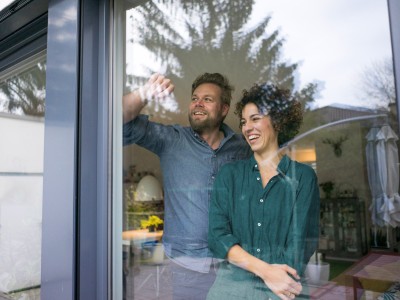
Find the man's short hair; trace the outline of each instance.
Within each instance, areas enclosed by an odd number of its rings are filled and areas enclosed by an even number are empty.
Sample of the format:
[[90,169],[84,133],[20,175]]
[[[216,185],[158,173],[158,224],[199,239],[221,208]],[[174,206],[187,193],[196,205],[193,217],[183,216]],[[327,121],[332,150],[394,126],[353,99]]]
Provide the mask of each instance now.
[[219,73],[205,73],[201,75],[200,75],[196,78],[192,84],[192,95],[194,91],[199,85],[206,83],[211,83],[216,85],[220,87],[221,89],[221,100],[223,104],[227,104],[229,107],[231,102],[232,96],[232,92],[234,91],[234,87],[230,84],[228,78],[225,76]]

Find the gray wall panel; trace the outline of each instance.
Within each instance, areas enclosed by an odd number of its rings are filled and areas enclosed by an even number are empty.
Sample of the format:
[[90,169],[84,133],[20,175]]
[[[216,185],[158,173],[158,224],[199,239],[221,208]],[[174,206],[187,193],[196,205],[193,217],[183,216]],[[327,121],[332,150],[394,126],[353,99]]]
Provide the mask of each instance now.
[[47,74],[45,133],[44,193],[43,216],[42,262],[42,281],[41,300],[60,300],[75,299],[75,231],[77,188],[76,184],[77,164],[77,129],[79,77],[78,73],[79,53],[78,19],[79,5],[77,0],[53,0],[49,2],[48,23]]

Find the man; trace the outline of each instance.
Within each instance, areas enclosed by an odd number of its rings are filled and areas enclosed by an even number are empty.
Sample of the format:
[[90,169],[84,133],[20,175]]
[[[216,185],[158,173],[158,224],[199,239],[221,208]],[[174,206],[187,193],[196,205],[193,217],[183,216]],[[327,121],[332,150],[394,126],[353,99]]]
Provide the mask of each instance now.
[[173,299],[205,299],[208,291],[215,279],[215,269],[212,257],[207,245],[208,221],[208,210],[212,186],[216,175],[221,166],[228,162],[249,157],[250,150],[242,136],[235,133],[223,122],[229,111],[233,88],[226,77],[218,73],[206,73],[197,77],[192,85],[192,94],[188,115],[191,127],[183,127],[179,125],[165,125],[149,121],[147,116],[139,114],[148,101],[162,100],[164,96],[172,92],[174,87],[170,80],[159,74],[154,74],[143,87],[125,96],[123,100],[124,120],[124,145],[135,143],[153,152],[159,156],[163,175],[165,216],[164,223],[163,243],[166,255],[171,259],[171,268],[173,279]]

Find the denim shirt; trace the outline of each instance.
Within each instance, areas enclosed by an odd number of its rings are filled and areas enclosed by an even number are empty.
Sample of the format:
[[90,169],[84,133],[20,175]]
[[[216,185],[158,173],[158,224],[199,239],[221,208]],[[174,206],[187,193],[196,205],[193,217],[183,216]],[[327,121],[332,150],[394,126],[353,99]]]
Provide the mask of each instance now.
[[134,143],[147,149],[159,156],[163,176],[164,190],[164,225],[163,242],[166,255],[179,264],[189,269],[200,272],[208,272],[212,261],[212,256],[208,248],[208,213],[212,187],[216,176],[221,166],[229,162],[248,158],[251,154],[251,150],[241,135],[236,133],[226,125],[222,124],[221,129],[225,135],[218,149],[214,150],[190,127],[185,127],[178,125],[165,125],[149,121],[148,116],[140,115],[124,125],[124,145]]

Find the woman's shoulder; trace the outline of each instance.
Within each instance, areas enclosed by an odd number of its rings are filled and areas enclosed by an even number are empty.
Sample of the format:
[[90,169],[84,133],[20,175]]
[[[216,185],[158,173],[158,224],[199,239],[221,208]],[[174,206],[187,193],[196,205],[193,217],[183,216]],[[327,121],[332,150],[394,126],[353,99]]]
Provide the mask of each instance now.
[[313,177],[316,176],[315,170],[313,169],[311,165],[300,162],[293,160],[291,162],[295,164],[295,168],[296,172],[301,174],[308,175]]

